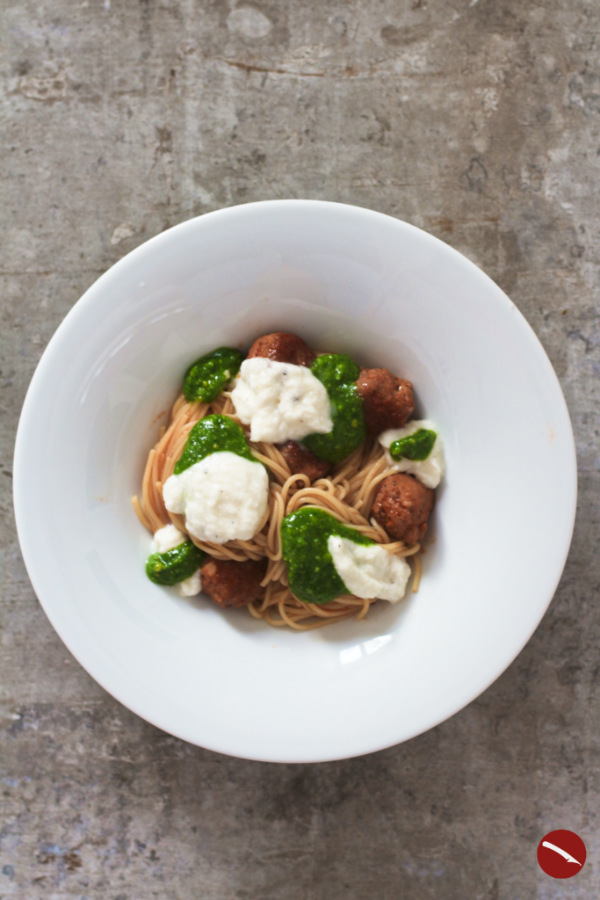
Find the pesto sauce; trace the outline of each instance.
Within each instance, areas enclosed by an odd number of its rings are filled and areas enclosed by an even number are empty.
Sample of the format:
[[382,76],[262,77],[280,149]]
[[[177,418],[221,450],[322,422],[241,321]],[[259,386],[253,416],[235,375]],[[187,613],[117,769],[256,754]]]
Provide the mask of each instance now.
[[358,544],[370,545],[376,543],[354,529],[343,525],[335,518],[323,510],[315,507],[304,507],[282,519],[281,529],[283,557],[288,571],[289,587],[296,597],[305,602],[320,604],[328,603],[343,594],[351,593],[338,574],[327,545],[329,536],[337,536],[351,540]]
[[229,451],[253,462],[260,463],[251,452],[242,428],[228,416],[220,415],[209,415],[196,423],[191,430],[182,453],[174,468],[175,476],[215,452]]
[[153,553],[146,562],[146,573],[149,579],[157,584],[171,586],[191,576],[201,565],[206,554],[188,540],[169,550],[162,553]]
[[184,378],[183,393],[187,401],[211,402],[221,393],[223,389],[238,373],[243,357],[241,352],[235,348],[220,347],[198,359],[188,369]]
[[327,354],[317,358],[311,366],[311,373],[322,382],[326,388],[329,396],[333,429],[329,434],[310,434],[301,441],[318,457],[329,462],[338,463],[349,455],[365,440],[366,432],[363,411],[363,402],[358,393],[355,382],[359,376],[360,368],[351,358],[344,354]]
[[422,461],[428,458],[433,448],[437,435],[433,430],[421,428],[411,434],[401,439],[392,442],[389,449],[390,456],[395,460],[399,460],[405,458],[414,461]]

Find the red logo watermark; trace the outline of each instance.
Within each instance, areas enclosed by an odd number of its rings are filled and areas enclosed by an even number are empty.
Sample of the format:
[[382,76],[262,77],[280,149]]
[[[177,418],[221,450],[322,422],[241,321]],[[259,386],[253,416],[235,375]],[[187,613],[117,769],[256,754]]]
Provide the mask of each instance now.
[[585,845],[581,838],[574,832],[563,829],[559,829],[550,832],[543,837],[537,848],[537,857],[539,865],[546,874],[554,878],[560,879],[569,878],[579,873],[585,864],[587,853]]

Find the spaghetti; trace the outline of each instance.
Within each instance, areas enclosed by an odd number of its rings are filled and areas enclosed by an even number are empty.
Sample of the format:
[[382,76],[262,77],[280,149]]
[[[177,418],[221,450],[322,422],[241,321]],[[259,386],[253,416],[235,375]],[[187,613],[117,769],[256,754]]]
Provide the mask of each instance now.
[[309,630],[349,618],[364,619],[374,599],[362,599],[352,595],[343,595],[326,604],[307,603],[296,598],[289,588],[281,543],[281,525],[283,518],[304,506],[320,507],[339,521],[385,547],[388,552],[404,557],[415,556],[414,591],[420,574],[419,544],[406,545],[401,541],[391,540],[382,526],[369,516],[376,489],[380,482],[395,471],[386,461],[385,451],[375,439],[367,439],[343,461],[333,467],[329,475],[312,482],[303,474],[293,474],[277,446],[269,443],[248,441],[254,456],[267,467],[270,477],[267,510],[257,534],[250,540],[233,540],[223,544],[200,541],[187,533],[184,517],[167,511],[163,498],[163,484],[173,473],[175,464],[181,455],[192,427],[205,416],[216,414],[228,416],[241,425],[228,392],[224,392],[210,403],[190,402],[181,394],[173,405],[168,426],[148,456],[142,481],[141,498],[133,497],[133,504],[142,525],[152,533],[171,523],[214,559],[238,561],[267,559],[267,570],[261,583],[263,595],[247,606],[251,615],[273,626],[288,626],[296,630]]

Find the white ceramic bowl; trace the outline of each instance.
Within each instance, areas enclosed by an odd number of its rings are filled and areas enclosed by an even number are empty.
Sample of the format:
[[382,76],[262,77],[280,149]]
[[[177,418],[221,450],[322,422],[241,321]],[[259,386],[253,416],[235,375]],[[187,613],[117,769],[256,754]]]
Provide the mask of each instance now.
[[[178,225],[133,251],[99,279],[72,309],[50,342],[34,376],[22,412],[15,453],[15,510],[23,554],[34,588],[52,624],[75,657],[104,688],[140,716],[187,741],[235,756],[274,761],[317,761],[358,755],[401,742],[439,723],[476,697],[508,666],[536,628],[558,584],[572,535],[576,494],[576,469],[571,425],[558,381],[538,340],[513,303],[480,269],[437,239],[393,218],[355,207],[311,201],[275,201],[230,208]],[[187,601],[149,582],[143,570],[150,543],[129,502],[138,490],[145,457],[156,436],[157,422],[177,395],[186,366],[195,358],[218,345],[245,343],[273,329],[295,331],[315,347],[350,353],[360,364],[384,366],[413,381],[422,412],[439,424],[446,448],[447,478],[438,495],[434,532],[419,593],[397,607],[382,602],[363,623],[351,622],[303,634],[275,630],[253,620],[245,610],[224,613],[204,599]]]

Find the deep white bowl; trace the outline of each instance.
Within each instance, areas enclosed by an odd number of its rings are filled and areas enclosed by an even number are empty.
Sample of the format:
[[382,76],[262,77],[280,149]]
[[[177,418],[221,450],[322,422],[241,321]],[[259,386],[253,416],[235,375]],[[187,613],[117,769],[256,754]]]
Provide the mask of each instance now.
[[[317,761],[358,755],[401,742],[443,721],[481,693],[512,661],[536,628],[555,591],[571,540],[576,496],[576,468],[571,424],[557,378],[536,336],[508,297],[471,262],[435,238],[401,221],[357,207],[312,201],[274,201],[226,209],[189,221],[157,236],[122,259],[87,291],[56,331],[36,371],[23,408],[15,452],[15,509],[22,550],[33,586],[52,624],[75,657],[103,687],[136,713],[168,732],[207,748],[242,757],[276,761]],[[428,552],[420,591],[395,608],[383,602],[367,618],[303,634],[269,628],[242,611],[222,612],[204,599],[189,601],[149,582],[143,571],[150,540],[135,516],[129,498],[139,490],[145,456],[156,438],[157,422],[177,395],[186,366],[204,352],[223,344],[238,345],[272,330],[293,330],[317,348],[350,353],[360,364],[384,366],[414,382],[421,413],[439,424],[446,448],[447,476],[438,494],[433,543]]]

